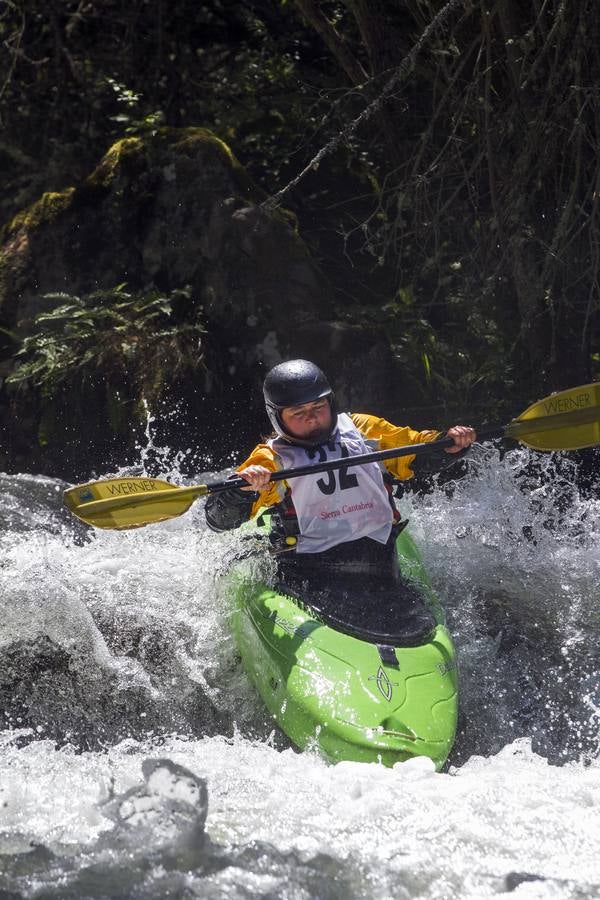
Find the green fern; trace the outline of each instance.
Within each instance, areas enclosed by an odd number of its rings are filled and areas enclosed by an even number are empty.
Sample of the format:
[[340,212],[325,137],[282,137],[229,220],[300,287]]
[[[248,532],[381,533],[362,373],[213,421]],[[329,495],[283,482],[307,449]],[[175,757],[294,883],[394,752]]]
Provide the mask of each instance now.
[[[60,292],[43,295],[42,300],[57,304],[51,311],[41,313],[36,317],[32,333],[24,339],[16,355],[17,363],[13,371],[6,379],[7,383],[18,384],[27,383],[51,391],[79,370],[95,369],[108,360],[112,367],[127,370],[139,357],[139,370],[143,370],[149,353],[155,357],[160,345],[164,345],[165,354],[172,358],[176,369],[184,357],[191,363],[190,346],[199,342],[206,330],[200,320],[198,309],[192,301],[190,287],[185,287],[166,294],[153,290],[142,293],[129,293],[124,283],[111,289],[99,290],[81,297]],[[185,313],[174,315],[174,303],[183,308]]]

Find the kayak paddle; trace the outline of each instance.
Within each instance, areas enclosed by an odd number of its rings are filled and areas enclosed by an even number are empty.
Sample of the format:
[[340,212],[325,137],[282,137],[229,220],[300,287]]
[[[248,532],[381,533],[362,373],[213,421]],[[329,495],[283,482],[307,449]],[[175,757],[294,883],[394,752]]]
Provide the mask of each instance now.
[[[148,477],[124,477],[93,482],[73,487],[64,492],[64,502],[72,513],[87,524],[104,529],[126,529],[139,527],[177,517],[186,512],[197,498],[228,489],[247,486],[247,482],[240,476],[199,486],[178,487],[166,481]],[[477,430],[477,441],[506,437],[513,439],[535,450],[576,450],[600,444],[600,383],[594,383],[553,394],[535,403],[505,426],[485,426]],[[452,446],[453,438],[446,437],[427,443],[410,445],[273,472],[270,481],[281,481],[304,475],[357,466],[392,458],[421,455]]]

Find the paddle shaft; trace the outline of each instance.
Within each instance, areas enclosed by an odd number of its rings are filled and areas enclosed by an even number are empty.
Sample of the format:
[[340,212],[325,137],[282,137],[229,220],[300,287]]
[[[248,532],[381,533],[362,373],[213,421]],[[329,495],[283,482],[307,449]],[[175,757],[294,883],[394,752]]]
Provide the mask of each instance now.
[[[348,457],[325,461],[273,472],[270,477],[271,482],[286,480],[291,478],[344,468],[348,468],[393,458],[421,455],[454,446],[454,438],[446,437],[441,439],[425,443],[409,445]],[[236,488],[248,487],[248,482],[241,477],[235,477],[228,480],[205,485],[208,494]],[[489,440],[502,437],[507,429],[503,426],[490,426],[477,431],[477,440]]]
[[[65,503],[72,513],[88,524],[103,528],[132,528],[166,520],[183,514],[198,497],[233,489],[249,487],[248,482],[239,475],[222,481],[207,484],[176,487],[170,483],[150,478],[118,478],[75,486],[65,491]],[[476,429],[478,441],[507,437],[538,451],[561,450],[576,450],[600,445],[600,383],[585,385],[555,394],[534,403],[517,418],[503,426],[487,426]],[[318,462],[270,473],[269,481],[276,482],[338,469],[342,470],[394,458],[419,456],[450,448],[456,443],[448,435],[433,441]],[[149,510],[145,515],[142,508]]]
[[[146,479],[147,485],[141,492],[128,493],[86,501],[83,507],[87,516],[100,514],[106,510],[129,507],[134,508],[148,503],[193,502],[196,498],[237,488],[248,487],[248,481],[238,476],[223,481],[185,487],[173,487],[169,489],[157,491],[152,490],[152,478]],[[327,471],[357,466],[392,458],[421,455],[452,446],[455,442],[450,436],[435,441],[406,446],[320,462],[278,471],[271,473],[270,481],[274,482]],[[479,430],[478,438],[482,440],[500,437],[505,433],[505,427],[492,427]],[[128,479],[118,479],[126,483]],[[76,510],[70,507],[72,511],[78,514]]]
[[[271,473],[270,481],[274,482],[311,474],[375,462],[387,459],[421,455],[454,446],[454,439],[449,436],[427,443],[408,445],[345,458],[331,460]],[[490,440],[507,437],[517,440],[522,436],[537,432],[552,432],[565,427],[565,413],[559,413],[542,416],[538,416],[533,419],[514,420],[505,426],[486,426],[476,429],[478,441]],[[568,411],[569,420],[573,425],[593,422],[598,420],[598,406],[593,406],[585,408]],[[233,488],[247,487],[248,483],[245,479],[238,477],[221,482],[205,485],[205,493],[213,493]]]

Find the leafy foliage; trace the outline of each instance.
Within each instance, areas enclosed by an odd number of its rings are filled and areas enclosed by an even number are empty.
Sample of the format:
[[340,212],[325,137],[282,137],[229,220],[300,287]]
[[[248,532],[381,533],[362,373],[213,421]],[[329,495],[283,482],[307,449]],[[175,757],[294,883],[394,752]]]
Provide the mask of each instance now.
[[19,384],[26,383],[40,388],[47,394],[52,394],[59,385],[81,373],[82,377],[92,379],[97,367],[106,363],[118,375],[129,374],[136,382],[157,388],[167,374],[171,377],[184,365],[196,366],[202,358],[199,349],[205,329],[201,321],[182,321],[181,310],[190,305],[190,289],[175,290],[168,295],[155,291],[130,295],[123,283],[110,290],[100,290],[80,298],[63,293],[45,294],[43,300],[56,305],[50,311],[37,315],[32,333],[25,338],[16,356],[17,364],[6,383]]

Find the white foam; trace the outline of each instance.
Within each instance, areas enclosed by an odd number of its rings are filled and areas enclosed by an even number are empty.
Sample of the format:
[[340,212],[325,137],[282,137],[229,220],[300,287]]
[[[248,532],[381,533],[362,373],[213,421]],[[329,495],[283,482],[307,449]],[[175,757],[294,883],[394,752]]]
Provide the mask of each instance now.
[[[199,502],[185,516],[157,526],[124,533],[96,532],[88,543],[78,544],[68,527],[48,531],[50,516],[43,502],[30,513],[28,531],[17,527],[2,533],[0,646],[45,636],[76,659],[91,659],[103,671],[116,677],[119,692],[135,684],[148,695],[169,701],[172,676],[188,690],[196,683],[212,706],[238,725],[232,737],[165,737],[123,741],[103,752],[78,752],[35,737],[31,730],[3,732],[0,742],[0,850],[30,839],[54,847],[88,844],[112,826],[97,809],[98,800],[141,783],[141,762],[148,757],[167,757],[209,781],[208,831],[213,841],[238,845],[262,839],[283,852],[294,848],[305,859],[324,852],[366,872],[371,897],[479,898],[505,892],[512,877],[515,897],[564,898],[599,895],[600,873],[597,849],[600,836],[600,747],[588,738],[600,730],[597,593],[600,553],[599,502],[572,496],[570,506],[559,514],[550,471],[546,487],[521,491],[523,457],[519,452],[501,462],[480,450],[473,458],[474,475],[456,484],[452,497],[440,492],[403,502],[433,580],[446,606],[460,652],[463,722],[454,768],[436,775],[429,760],[418,759],[390,768],[352,763],[329,766],[312,754],[274,748],[264,728],[260,740],[251,739],[248,723],[261,723],[262,709],[239,666],[213,576],[238,539],[206,532]],[[51,496],[55,481],[6,477],[19,513],[28,490]],[[571,742],[559,768],[533,750],[554,727],[558,742]],[[144,641],[169,650],[163,665],[153,667]],[[229,872],[222,882],[250,877]]]

